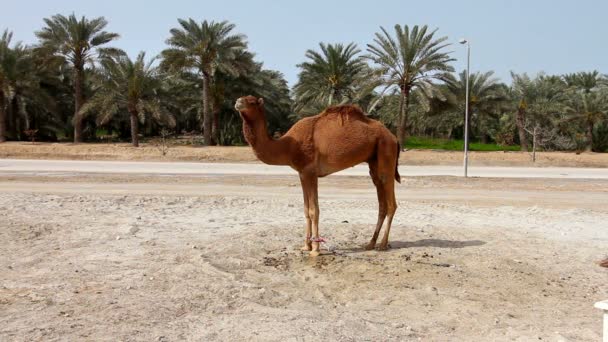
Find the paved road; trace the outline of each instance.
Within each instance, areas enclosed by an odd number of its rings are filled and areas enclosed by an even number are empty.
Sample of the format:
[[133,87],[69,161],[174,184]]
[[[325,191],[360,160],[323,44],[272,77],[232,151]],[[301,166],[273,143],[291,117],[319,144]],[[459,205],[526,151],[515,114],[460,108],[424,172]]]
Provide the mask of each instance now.
[[[271,166],[263,164],[233,163],[196,163],[174,162],[127,162],[105,161],[73,161],[51,160],[28,160],[0,159],[0,173],[34,174],[61,173],[113,173],[136,174],[188,174],[193,175],[216,174],[247,174],[270,175],[286,175],[295,174],[294,170],[286,166]],[[600,168],[575,168],[553,167],[544,168],[524,167],[469,167],[469,176],[476,177],[528,178],[608,179],[608,169]],[[402,176],[462,176],[462,167],[454,166],[410,166],[404,165],[399,167],[399,171]],[[337,173],[336,175],[357,176],[368,175],[368,166],[363,164]]]

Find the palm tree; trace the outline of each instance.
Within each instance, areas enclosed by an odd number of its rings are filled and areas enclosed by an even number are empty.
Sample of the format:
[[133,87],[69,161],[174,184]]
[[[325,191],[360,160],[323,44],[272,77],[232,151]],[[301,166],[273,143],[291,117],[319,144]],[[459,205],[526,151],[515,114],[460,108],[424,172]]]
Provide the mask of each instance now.
[[73,82],[74,92],[74,143],[82,142],[83,124],[83,119],[79,112],[84,102],[83,88],[85,73],[85,65],[94,61],[99,54],[120,53],[115,49],[105,49],[100,47],[118,38],[119,34],[103,31],[108,23],[103,16],[89,20],[83,16],[79,21],[73,13],[68,17],[58,14],[52,17],[44,19],[46,26],[36,33],[41,43],[41,48],[51,51],[69,61],[73,69],[74,78]]
[[330,105],[347,101],[352,102],[356,99],[359,91],[370,80],[368,65],[357,55],[361,52],[353,42],[347,45],[339,44],[329,44],[319,43],[320,51],[307,50],[305,55],[308,61],[297,65],[300,69],[299,80],[294,87],[296,110],[298,112],[307,107],[330,106]]
[[[505,90],[495,77],[493,71],[483,73],[479,72],[470,74],[469,81],[469,111],[471,114],[470,124],[474,123],[476,127],[482,142],[486,143],[488,136],[492,136],[491,131],[495,125],[491,125],[493,120],[498,124],[498,115],[500,111],[500,106],[504,104],[508,98]],[[458,78],[450,76],[446,83],[450,101],[452,106],[443,113],[444,119],[453,123],[452,128],[456,126],[464,127],[464,121],[466,90],[466,70],[458,74]]]
[[[232,61],[233,71],[235,72],[229,73],[225,72],[221,69],[216,71],[215,75],[212,77],[212,81],[210,87],[210,109],[213,117],[212,126],[212,140],[213,144],[220,144],[219,134],[220,136],[220,113],[226,103],[226,92],[229,90],[231,83],[235,82],[235,75],[251,75],[257,70],[258,66],[253,59],[253,54],[245,50],[241,50],[236,53],[234,58]],[[228,104],[232,109],[232,103]],[[232,98],[227,101],[232,102]]]
[[595,125],[603,121],[607,117],[608,111],[608,91],[604,88],[598,88],[588,91],[590,92],[582,91],[574,92],[570,93],[565,109],[568,121],[576,121],[581,122],[585,126],[586,136],[586,151],[591,151],[594,143],[593,138],[593,133]]
[[562,75],[564,81],[569,87],[583,90],[584,92],[588,93],[599,86],[606,85],[607,81],[605,77],[600,75],[598,71],[594,71],[590,72],[581,72]]
[[[437,80],[444,81],[453,70],[449,63],[455,60],[444,49],[451,44],[445,43],[447,37],[435,38],[436,29],[429,32],[427,25],[420,27],[414,26],[411,31],[407,25],[403,27],[397,24],[395,28],[395,37],[391,36],[382,26],[381,33],[375,33],[374,44],[368,44],[369,59],[379,65],[383,78],[384,89],[397,88],[400,94],[398,133],[398,138],[404,147],[406,133],[411,94],[418,94],[418,102],[424,105],[428,105],[427,99],[435,96],[442,97],[433,81]],[[421,91],[413,92],[416,88]]]
[[156,120],[170,126],[175,126],[175,119],[165,111],[158,98],[161,87],[161,81],[156,68],[152,66],[154,59],[145,63],[145,53],[141,51],[134,62],[128,56],[108,57],[102,59],[100,73],[95,94],[89,101],[84,104],[79,113],[82,117],[93,111],[98,111],[97,121],[99,125],[107,124],[119,112],[127,112],[130,118],[132,144],[135,148],[139,146],[138,134],[139,134],[138,122],[145,120],[146,114],[150,114]]
[[528,141],[526,133],[526,127],[529,122],[534,122],[533,127],[537,124],[553,125],[552,121],[563,108],[564,95],[566,92],[566,82],[559,77],[553,76],[548,76],[542,73],[538,74],[534,79],[526,74],[516,74],[511,72],[513,81],[511,88],[511,93],[512,99],[516,101],[517,110],[515,114],[515,123],[518,131],[521,149],[523,151],[528,151]]
[[20,44],[16,44],[14,49],[10,47],[12,36],[12,32],[5,30],[0,39],[0,143],[5,142],[6,140],[6,116],[9,103],[14,92],[15,67],[18,62],[17,54],[14,52],[19,49]]
[[236,26],[225,21],[220,22],[204,21],[200,24],[192,19],[187,20],[177,19],[181,27],[170,29],[171,37],[166,41],[171,47],[162,52],[163,60],[161,65],[165,69],[173,71],[193,71],[197,72],[202,82],[202,107],[204,144],[210,145],[212,140],[212,113],[210,109],[211,101],[210,85],[217,69],[229,74],[238,75],[234,61],[241,51],[247,48],[244,35],[230,33]]
[[[16,43],[11,47],[12,34],[6,30],[0,38],[0,142],[4,142],[9,134],[14,138],[18,137],[21,129],[31,129],[33,122],[33,113],[40,112],[47,114],[54,109],[54,102],[47,92],[41,85],[42,81],[47,81],[46,68],[53,65],[52,61],[45,63],[39,63],[35,58],[33,51],[20,43]],[[49,115],[44,116],[48,119],[53,117]],[[24,122],[24,124],[18,124],[18,120]]]
[[526,111],[528,104],[533,101],[535,88],[532,80],[526,73],[518,75],[511,71],[512,83],[511,92],[515,100],[518,102],[517,107],[517,111],[515,115],[515,121],[518,132],[521,151],[528,151],[528,142],[525,129]]

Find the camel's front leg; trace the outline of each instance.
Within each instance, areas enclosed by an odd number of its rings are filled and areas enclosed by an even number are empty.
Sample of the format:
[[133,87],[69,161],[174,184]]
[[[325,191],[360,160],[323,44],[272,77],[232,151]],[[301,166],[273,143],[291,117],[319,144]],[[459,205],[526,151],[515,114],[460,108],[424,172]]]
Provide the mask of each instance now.
[[308,238],[311,240],[311,245],[312,249],[310,253],[311,256],[318,256],[320,253],[320,238],[318,230],[319,215],[318,196],[318,177],[314,174],[301,173],[301,178],[305,196],[308,198],[307,222],[311,222],[312,238]]
[[309,192],[304,179],[302,175],[300,175],[301,187],[302,187],[304,202],[304,212],[306,220],[305,231],[305,237],[304,246],[300,249],[303,251],[312,251],[312,244],[311,240],[312,234],[312,223],[311,218],[309,212],[309,197],[308,192]]

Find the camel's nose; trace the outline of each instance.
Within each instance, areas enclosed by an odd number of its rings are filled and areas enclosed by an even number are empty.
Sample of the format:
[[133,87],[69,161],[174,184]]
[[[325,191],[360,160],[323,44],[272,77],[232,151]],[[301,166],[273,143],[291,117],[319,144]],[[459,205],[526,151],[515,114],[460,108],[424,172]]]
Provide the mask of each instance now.
[[237,100],[235,104],[235,108],[237,111],[241,109],[242,109],[243,105],[241,98],[237,99]]

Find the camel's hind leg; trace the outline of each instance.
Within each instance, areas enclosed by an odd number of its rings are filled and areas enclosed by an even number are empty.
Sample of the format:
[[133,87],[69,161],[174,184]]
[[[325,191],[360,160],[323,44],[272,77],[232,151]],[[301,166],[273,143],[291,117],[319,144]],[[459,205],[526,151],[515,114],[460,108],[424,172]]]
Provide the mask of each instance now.
[[387,216],[386,220],[387,222],[384,234],[382,239],[378,248],[380,250],[388,250],[388,243],[389,235],[392,224],[393,218],[397,208],[397,204],[395,196],[394,187],[395,181],[393,176],[383,184],[386,198],[387,208]]
[[378,217],[376,227],[373,235],[369,243],[365,247],[366,250],[372,250],[375,248],[376,242],[385,219],[387,212],[387,208],[384,187],[378,175],[378,169],[377,160],[373,160],[369,162],[370,171],[370,175],[375,186],[376,187],[379,207]]
[[379,144],[377,156],[378,164],[378,175],[384,194],[386,206],[386,228],[382,239],[378,248],[380,250],[384,250],[388,249],[389,235],[394,215],[397,208],[397,204],[395,196],[395,175],[397,163],[397,152],[398,146],[396,141],[390,140]]

